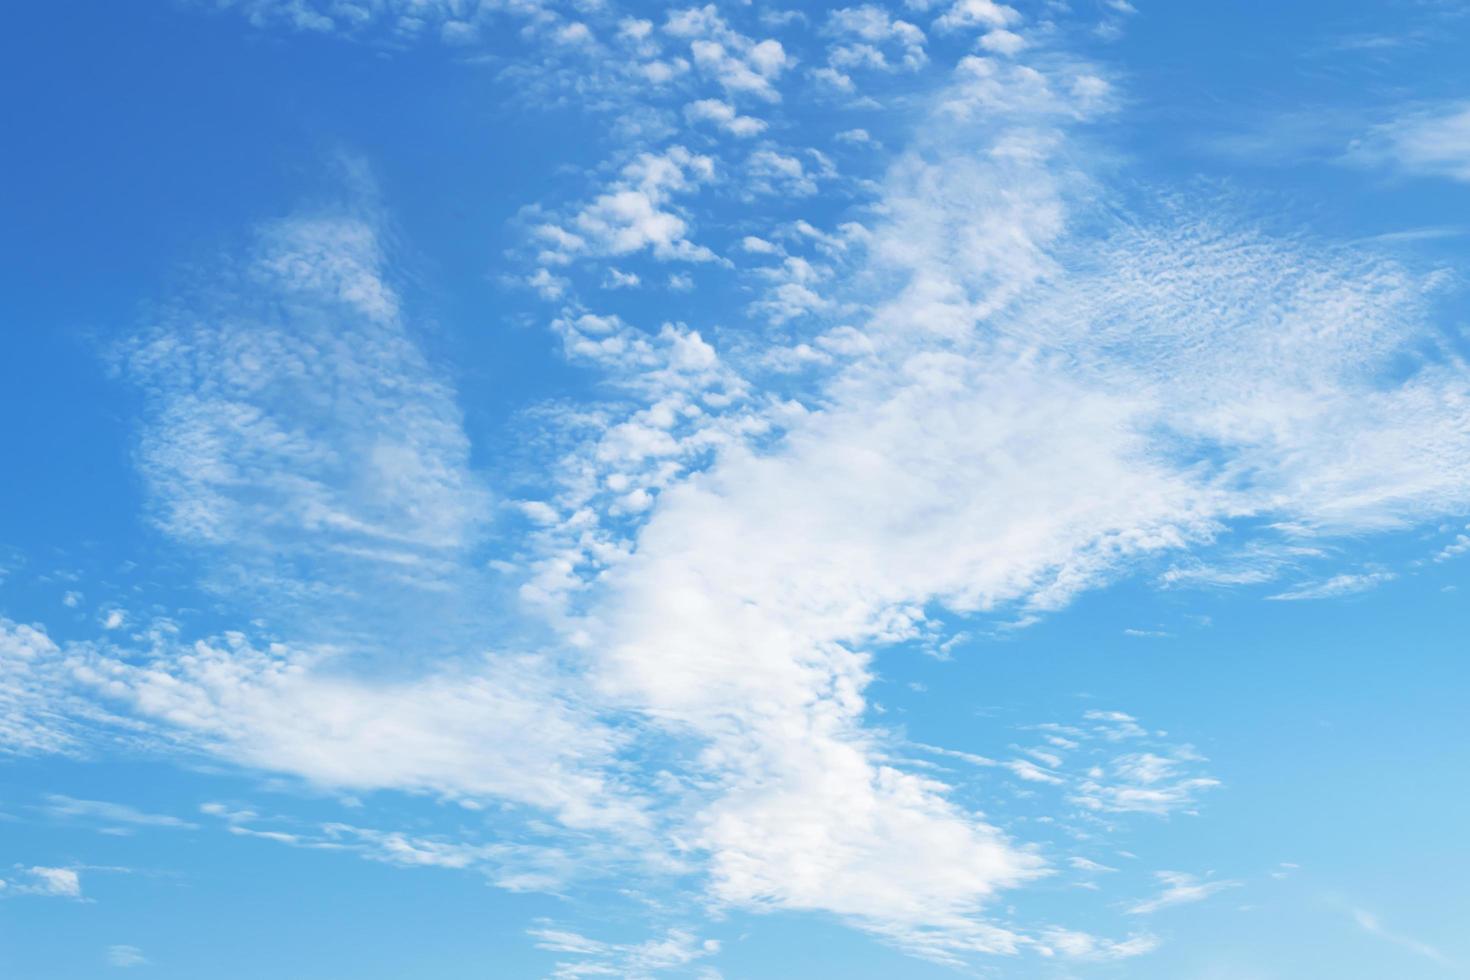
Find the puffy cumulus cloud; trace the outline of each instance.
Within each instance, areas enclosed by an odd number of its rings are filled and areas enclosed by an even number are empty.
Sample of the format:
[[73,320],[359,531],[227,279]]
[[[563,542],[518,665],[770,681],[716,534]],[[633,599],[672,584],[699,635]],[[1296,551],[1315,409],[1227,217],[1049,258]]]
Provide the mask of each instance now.
[[838,303],[823,294],[823,283],[833,275],[833,269],[797,256],[789,256],[779,265],[759,270],[772,284],[761,298],[750,305],[751,312],[764,317],[776,325],[810,314],[834,311]]
[[672,11],[668,14],[662,28],[665,34],[687,44],[692,62],[700,73],[714,81],[729,95],[735,97],[750,97],[769,102],[781,101],[775,83],[793,61],[778,40],[770,39],[757,41],[731,28],[713,4]]
[[979,27],[988,28],[1005,28],[1021,20],[1020,13],[1012,7],[989,0],[955,0],[935,20],[934,25],[938,30],[949,31]]
[[1111,108],[1112,86],[1103,78],[1081,67],[1059,73],[1045,73],[1021,62],[988,56],[973,55],[962,58],[954,72],[956,83],[949,91],[943,104],[946,112],[956,120],[971,121],[986,118],[1027,116],[1028,130],[1015,134],[1030,142],[1017,142],[1003,148],[1003,152],[1022,154],[1043,152],[1039,143],[1056,134],[1031,128],[1048,117],[1084,119],[1096,116]]
[[[1470,534],[1458,533],[1454,540],[1445,546],[1435,554],[1433,560],[1437,562],[1444,562],[1455,558],[1470,551]],[[1470,526],[1465,529],[1470,531]]]
[[748,137],[758,135],[767,128],[767,122],[751,116],[739,115],[734,108],[728,103],[713,99],[704,99],[688,104],[684,110],[685,118],[691,122],[708,122],[737,137]]
[[809,148],[800,156],[783,153],[774,149],[766,148],[755,151],[747,160],[745,167],[747,193],[751,195],[766,195],[777,194],[801,197],[817,194],[821,182],[836,177],[836,168],[832,161],[819,150]]
[[849,719],[818,717],[808,720],[806,737],[792,737],[792,721],[762,723],[736,738],[721,732],[708,756],[724,770],[725,794],[701,813],[698,846],[710,853],[713,895],[721,901],[746,908],[814,910],[835,913],[923,955],[950,961],[960,952],[1014,952],[1026,941],[1010,930],[985,923],[978,914],[987,897],[1039,875],[1041,859],[1013,846],[999,832],[945,799],[945,785],[874,762],[871,749]]
[[77,871],[68,868],[46,867],[37,866],[28,869],[28,874],[33,883],[30,887],[35,893],[40,894],[75,898],[81,896],[81,888],[80,877]]
[[995,29],[984,34],[978,43],[982,49],[995,54],[1006,55],[1015,55],[1027,46],[1025,39],[1019,34],[1003,29]]
[[[726,100],[778,103],[781,99],[780,82],[795,60],[775,38],[758,39],[730,25],[760,20],[738,7],[719,10],[713,5],[660,11],[661,24],[647,18],[648,11],[617,2],[567,3],[552,0],[192,0],[192,4],[234,11],[257,29],[303,31],[370,43],[383,54],[415,45],[448,47],[450,56],[496,64],[503,99],[534,109],[574,106],[580,111],[614,121],[622,136],[669,135],[672,116],[661,100],[675,96],[685,100],[719,94]],[[511,37],[521,50],[509,52],[502,42]]]
[[710,261],[716,257],[708,248],[688,240],[689,223],[671,207],[672,196],[694,190],[699,185],[714,180],[715,165],[711,157],[693,153],[681,146],[672,146],[660,154],[642,153],[621,169],[618,180],[572,217],[566,225],[541,224],[533,232],[542,246],[541,261],[555,264],[564,263],[579,255],[622,256],[648,249],[659,260]]
[[851,89],[853,85],[849,72],[865,70],[884,71],[914,71],[926,65],[925,34],[916,25],[893,17],[884,8],[871,4],[834,10],[828,17],[823,32],[832,39],[828,47],[825,79],[843,89]]

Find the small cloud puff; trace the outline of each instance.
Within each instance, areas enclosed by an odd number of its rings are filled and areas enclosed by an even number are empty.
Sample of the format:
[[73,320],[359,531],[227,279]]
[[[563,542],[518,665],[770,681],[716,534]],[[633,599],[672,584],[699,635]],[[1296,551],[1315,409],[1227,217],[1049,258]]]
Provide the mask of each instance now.
[[130,945],[115,945],[107,947],[106,958],[108,965],[117,968],[129,968],[149,964],[148,960],[138,947]]

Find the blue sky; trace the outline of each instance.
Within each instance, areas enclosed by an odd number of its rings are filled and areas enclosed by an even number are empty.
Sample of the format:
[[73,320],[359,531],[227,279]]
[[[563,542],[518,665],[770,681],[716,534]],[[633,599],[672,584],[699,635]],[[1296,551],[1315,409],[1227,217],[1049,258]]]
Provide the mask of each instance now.
[[9,977],[938,977],[1268,980],[1470,977],[1465,612],[1470,563],[1470,350],[1463,277],[1470,212],[1470,7],[1450,0],[1204,5],[1117,1],[662,5],[576,0],[183,0],[16,5],[1,42],[9,152],[1,185],[0,486],[0,974]]

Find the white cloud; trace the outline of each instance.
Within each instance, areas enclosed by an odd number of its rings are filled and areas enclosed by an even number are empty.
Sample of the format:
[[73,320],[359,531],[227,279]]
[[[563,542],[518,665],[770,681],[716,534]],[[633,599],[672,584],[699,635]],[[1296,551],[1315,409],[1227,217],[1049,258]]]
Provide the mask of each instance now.
[[226,262],[216,289],[180,299],[120,352],[118,366],[146,395],[147,405],[138,459],[158,525],[181,543],[206,549],[219,559],[221,573],[279,585],[276,591],[303,594],[360,584],[364,573],[399,584],[431,585],[474,539],[487,513],[488,497],[467,465],[469,448],[453,393],[429,366],[399,315],[399,298],[380,276],[384,257],[371,222],[360,217],[295,217],[265,227],[243,269]]
[[1359,593],[1370,590],[1385,582],[1393,580],[1397,575],[1389,572],[1371,572],[1367,573],[1342,573],[1320,582],[1300,586],[1268,597],[1274,600],[1294,601],[1324,599]]
[[817,193],[820,181],[834,177],[836,172],[831,160],[818,151],[808,150],[804,155],[806,159],[767,148],[755,151],[746,161],[747,187],[753,192],[759,194],[780,194],[796,196],[809,196]]
[[1461,533],[1456,536],[1455,540],[1440,550],[1434,557],[1435,562],[1441,562],[1449,560],[1470,551],[1470,535]]
[[221,820],[230,834],[303,849],[354,853],[365,859],[409,869],[433,869],[473,872],[482,875],[497,887],[511,891],[555,891],[563,888],[595,861],[602,871],[619,859],[620,853],[606,847],[586,846],[586,838],[573,837],[566,848],[506,841],[503,824],[493,832],[497,839],[487,844],[462,836],[472,832],[461,826],[459,838],[363,827],[338,822],[307,824],[278,817],[265,816],[250,809],[212,802],[201,805],[200,812]]
[[106,958],[109,966],[120,968],[128,968],[146,965],[150,962],[138,947],[129,945],[115,945],[107,947]]
[[1010,56],[1016,55],[1027,46],[1024,38],[1020,35],[1004,29],[995,29],[984,34],[978,42],[981,48],[992,53]]
[[587,45],[595,42],[591,31],[585,23],[579,22],[571,22],[556,29],[552,35],[557,43],[572,45]]
[[1377,916],[1363,909],[1352,909],[1351,914],[1354,921],[1363,931],[1409,951],[1419,956],[1443,965],[1448,965],[1449,960],[1442,952],[1434,947],[1412,938],[1390,931],[1383,926]]
[[1053,773],[1041,768],[1029,760],[1012,760],[1004,765],[1018,777],[1026,781],[1060,785],[1064,781]]
[[526,278],[526,284],[535,290],[546,300],[555,300],[561,298],[567,291],[570,286],[570,282],[567,278],[554,274],[544,267],[538,269]]
[[112,802],[78,799],[62,795],[50,794],[41,809],[50,816],[65,819],[84,819],[110,825],[121,825],[178,829],[195,829],[196,825],[175,816],[145,812],[129,805]]
[[15,895],[29,895],[70,898],[82,898],[82,893],[80,876],[76,870],[67,868],[39,866],[20,869],[21,879],[1,883],[6,885],[5,893]]
[[888,11],[877,5],[865,4],[860,6],[839,9],[830,13],[823,32],[835,39],[828,49],[828,63],[832,69],[843,72],[859,69],[886,71],[899,70],[916,71],[927,63],[924,32],[911,23],[891,17]]
[[935,27],[941,30],[953,30],[976,27],[1003,28],[1015,23],[1020,19],[1020,15],[1014,8],[988,0],[955,0],[935,22]]
[[[1025,623],[1168,552],[1182,579],[1220,567],[1216,542],[1235,533],[1239,574],[1274,575],[1295,560],[1252,552],[1259,523],[1290,524],[1301,541],[1392,528],[1470,505],[1470,395],[1452,355],[1389,383],[1372,368],[1433,337],[1422,326],[1431,283],[1384,259],[1232,224],[1217,201],[1181,198],[1118,222],[1091,207],[1102,195],[1068,129],[1111,104],[1110,84],[1090,67],[1058,59],[1048,68],[971,55],[881,181],[844,184],[875,217],[848,236],[758,213],[727,231],[748,255],[780,256],[747,280],[770,288],[751,308],[781,332],[766,345],[678,322],[641,326],[577,303],[569,271],[580,258],[716,259],[691,238],[702,189],[739,170],[679,146],[631,147],[611,182],[534,228],[536,270],[522,277],[558,306],[551,327],[569,359],[599,370],[607,400],[539,409],[535,500],[506,508],[530,529],[507,542],[498,565],[561,640],[547,655],[476,654],[498,631],[437,612],[488,603],[471,558],[490,512],[451,388],[416,343],[372,216],[300,216],[267,228],[230,290],[179,304],[120,359],[149,400],[139,459],[160,527],[208,556],[218,588],[308,610],[289,624],[321,642],[252,640],[234,632],[188,645],[167,637],[149,651],[56,646],[39,630],[1,622],[0,736],[23,745],[58,745],[36,695],[54,662],[163,741],[337,789],[404,791],[550,813],[562,826],[633,841],[704,872],[716,905],[829,912],[938,961],[1030,947],[1083,958],[1121,958],[1153,947],[1147,935],[1114,943],[1067,930],[995,925],[986,910],[1005,891],[1047,873],[1044,859],[959,802],[949,783],[896,762],[865,693],[891,644],[930,636],[932,614]],[[1215,782],[1185,746],[1163,747],[1129,714],[1097,710],[1006,771],[1098,815],[1186,813]],[[619,28],[631,62],[695,120],[751,128],[735,106],[775,100],[792,59],[778,42],[737,34],[710,5]],[[491,869],[504,887],[550,887],[552,855],[511,855],[493,845],[337,825],[304,829],[225,815],[230,832],[416,866]],[[834,29],[854,38],[825,70],[891,67],[922,54],[917,33],[866,6],[834,14]],[[548,928],[540,939],[580,958],[565,969],[622,973],[708,952],[688,933],[645,944],[607,944]],[[762,145],[750,154],[740,195],[808,196],[838,176],[820,151]],[[935,25],[982,30],[981,49],[1014,57],[1016,11],[984,0],[958,0]],[[1160,896],[1133,904],[1136,915],[1203,898],[1233,884],[1165,871]],[[690,749],[657,775],[641,771],[629,746],[644,737]],[[797,360],[823,368],[809,388],[767,380]],[[692,65],[660,60],[662,45],[687,46]],[[443,607],[384,583],[450,595]]]
[[1094,734],[1110,742],[1114,742],[1146,736],[1146,730],[1138,724],[1136,718],[1124,712],[1109,710],[1090,709],[1084,712],[1084,719],[1093,723],[1092,730]]
[[779,255],[782,250],[779,246],[757,236],[745,236],[741,243],[741,248],[748,253],[767,255]]
[[[856,651],[874,640],[907,636],[914,624],[908,609],[935,595],[961,609],[977,609],[1030,593],[1050,578],[1049,565],[1073,553],[1066,540],[1018,539],[1015,529],[1036,526],[1036,515],[1057,513],[1056,481],[1042,476],[1014,495],[975,495],[966,489],[997,464],[999,447],[974,441],[974,432],[1016,432],[1027,411],[997,420],[986,371],[920,357],[910,367],[912,381],[896,390],[852,386],[846,398],[789,433],[785,451],[774,456],[728,455],[699,482],[666,489],[634,555],[609,572],[609,599],[590,648],[603,650],[602,682],[614,697],[644,704],[653,716],[709,733],[729,790],[708,809],[702,841],[712,850],[717,895],[730,902],[834,910],[915,947],[1013,949],[1018,940],[970,918],[986,896],[1035,872],[1036,861],[943,800],[941,785],[874,764],[859,725],[868,659]],[[1071,472],[1107,439],[1091,431],[1056,449]],[[1140,488],[1112,472],[1088,486],[1115,488],[1119,501],[1137,499]],[[1056,405],[1055,391],[1021,401],[1021,405]],[[1065,412],[1068,419],[1100,417],[1090,408]],[[1100,517],[1111,504],[1100,498],[1092,503]],[[820,828],[829,836],[816,840],[804,828]],[[1065,431],[1037,419],[1049,434]]]
[[1078,870],[1095,873],[1100,873],[1115,872],[1117,869],[1106,866],[1086,858],[1078,856],[1072,856],[1068,862],[1070,866]]
[[720,942],[710,939],[702,940],[688,930],[675,928],[667,931],[663,936],[638,943],[612,943],[589,938],[546,922],[528,931],[538,948],[570,957],[557,963],[551,976],[555,978],[574,978],[588,976],[644,977],[670,970],[680,970],[700,960],[716,955],[720,949]]
[[839,308],[835,302],[823,295],[824,281],[831,278],[833,271],[823,266],[815,266],[805,259],[788,255],[780,265],[763,269],[762,274],[771,284],[761,299],[751,304],[750,310],[777,325],[808,314],[834,312]]
[[[239,11],[254,28],[276,28],[398,46],[437,38],[440,43],[454,47],[472,46],[506,28],[504,18],[513,18],[527,37],[544,39],[552,44],[581,49],[597,44],[587,23],[567,19],[541,2],[513,2],[450,0],[372,0],[366,3],[349,0],[219,0],[206,6]],[[583,12],[596,13],[599,5],[579,4]]]
[[0,753],[43,753],[76,751],[79,747],[74,730],[85,712],[66,698],[64,677],[59,670],[60,650],[43,629],[13,622],[0,616]]
[[1397,114],[1393,121],[1378,125],[1350,145],[1345,157],[1347,161],[1361,165],[1390,168],[1408,176],[1435,177],[1470,182],[1470,103],[1453,102],[1418,110],[1410,109]]
[[1137,902],[1125,908],[1128,914],[1147,915],[1169,907],[1201,901],[1223,890],[1240,886],[1239,882],[1227,880],[1204,880],[1186,873],[1170,871],[1159,871],[1154,874],[1163,886],[1159,894],[1153,898]]
[[710,122],[732,135],[743,138],[758,135],[767,128],[767,122],[751,116],[739,115],[734,108],[728,103],[713,99],[703,99],[686,105],[684,109],[685,118],[691,122],[702,121]]
[[613,289],[636,288],[641,284],[641,278],[635,273],[624,272],[614,267],[609,267],[603,284],[604,288]]
[[1127,959],[1152,952],[1162,944],[1157,938],[1149,935],[1138,935],[1122,941],[1109,941],[1085,933],[1058,928],[1044,930],[1041,936],[1043,955],[1053,955],[1058,952],[1067,957],[1088,961],[1113,961]]
[[298,652],[275,643],[259,650],[237,633],[215,642],[196,642],[192,648],[161,650],[150,662],[139,664],[96,656],[74,666],[74,676],[103,696],[127,703],[136,715],[161,723],[170,738],[254,767],[296,775],[326,787],[362,790],[387,789],[434,792],[451,797],[503,799],[552,811],[569,826],[637,828],[643,821],[636,799],[620,795],[616,783],[597,770],[617,748],[619,736],[599,724],[546,665],[532,657],[490,657],[408,680],[370,679],[342,671],[327,651]]
[[713,79],[731,96],[749,96],[772,102],[781,100],[774,83],[792,62],[782,45],[774,39],[756,41],[731,29],[712,5],[670,12],[663,27],[665,34],[688,42],[693,63],[705,75]]
[[[1417,323],[1419,284],[1393,266],[1179,218],[1111,230],[1101,240],[1069,238],[1069,216],[1091,188],[1063,162],[1065,125],[1107,96],[1097,75],[1067,66],[1057,78],[974,59],[935,110],[976,127],[942,126],[897,162],[881,188],[882,219],[865,239],[871,277],[896,287],[876,300],[836,371],[803,412],[782,416],[783,439],[759,453],[727,441],[697,480],[664,483],[635,544],[602,568],[574,631],[605,697],[709,743],[701,764],[712,790],[698,811],[696,843],[710,854],[715,896],[736,906],[826,909],[938,959],[977,949],[1018,949],[1026,939],[983,920],[986,899],[1042,870],[1035,858],[947,800],[945,784],[885,765],[862,721],[875,650],[918,633],[931,604],[962,614],[1037,616],[1122,573],[1146,555],[1209,548],[1231,520],[1251,514],[1293,520],[1308,534],[1390,525],[1428,500],[1465,499],[1464,449],[1452,436],[1440,451],[1454,477],[1376,439],[1350,456],[1339,452],[1347,419],[1361,419],[1368,387],[1361,359],[1390,352]],[[1187,813],[1217,781],[1198,772],[1195,753],[1143,746],[1102,760],[1085,777],[1018,764],[1096,813]],[[1146,738],[1144,729],[1122,712],[1089,714],[1101,743]],[[1422,438],[1445,438],[1452,388],[1424,399]],[[1177,878],[1140,911],[1201,897],[1224,885]],[[624,359],[621,330],[578,331],[576,342]],[[1193,447],[1222,448],[1228,462],[1213,470],[1191,456]],[[1414,412],[1391,417],[1385,404],[1368,425],[1397,426]],[[833,290],[812,279],[812,297],[832,303]],[[640,436],[640,453],[676,443]]]
[[846,93],[854,92],[856,87],[850,76],[829,66],[810,70],[811,77],[837,92]]
[[1211,777],[1193,774],[1190,769],[1203,759],[1186,746],[1165,757],[1152,752],[1129,753],[1117,756],[1105,765],[1094,767],[1075,789],[1070,799],[1092,811],[1114,813],[1148,813],[1163,815],[1178,811],[1190,811],[1202,791],[1217,788],[1221,782]]
[[624,167],[616,181],[570,219],[572,231],[554,224],[543,224],[534,231],[545,247],[542,258],[563,261],[581,254],[597,256],[623,256],[649,249],[656,258],[665,260],[708,261],[716,258],[711,251],[688,240],[689,222],[672,208],[672,198],[714,178],[714,161],[708,156],[693,153],[681,146],[672,146],[660,154],[642,153]]

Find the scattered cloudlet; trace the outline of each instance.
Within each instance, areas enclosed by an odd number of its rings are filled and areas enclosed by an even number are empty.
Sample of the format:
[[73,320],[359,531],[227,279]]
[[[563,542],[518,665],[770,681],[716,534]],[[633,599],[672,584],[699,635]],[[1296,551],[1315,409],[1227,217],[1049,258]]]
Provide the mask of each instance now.
[[1446,966],[1450,962],[1438,949],[1414,939],[1391,931],[1384,927],[1377,916],[1365,910],[1356,908],[1351,910],[1351,915],[1354,922],[1365,932],[1417,955]]
[[1443,178],[1470,183],[1470,103],[1453,102],[1396,112],[1393,120],[1376,126],[1349,146],[1345,160],[1359,165],[1386,168],[1405,176]]
[[106,953],[106,959],[109,966],[120,968],[129,968],[147,965],[149,961],[138,947],[129,945],[115,945],[108,947]]
[[1159,894],[1153,898],[1140,901],[1127,907],[1126,912],[1135,915],[1148,915],[1166,908],[1202,901],[1221,891],[1240,886],[1239,882],[1227,880],[1204,880],[1184,872],[1160,871],[1155,876],[1163,886]]
[[197,829],[197,825],[172,815],[145,812],[129,805],[112,802],[78,799],[62,795],[51,794],[41,808],[44,812],[55,818],[71,820],[84,820],[112,826],[154,827],[173,829]]
[[19,868],[15,876],[8,880],[0,878],[0,897],[27,895],[81,899],[82,895],[80,874],[75,869],[56,867],[34,866],[27,868]]
[[1395,573],[1387,572],[1369,572],[1365,573],[1342,573],[1317,583],[1305,584],[1268,597],[1274,600],[1292,601],[1326,599],[1368,591],[1397,577]]
[[701,940],[694,933],[681,929],[672,929],[660,937],[638,943],[622,944],[595,940],[545,922],[530,930],[529,934],[537,947],[564,957],[555,964],[552,977],[568,979],[589,976],[649,977],[669,970],[678,970],[718,953],[721,943],[712,939]]

